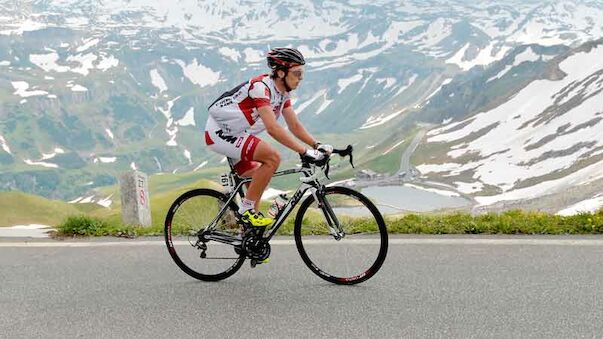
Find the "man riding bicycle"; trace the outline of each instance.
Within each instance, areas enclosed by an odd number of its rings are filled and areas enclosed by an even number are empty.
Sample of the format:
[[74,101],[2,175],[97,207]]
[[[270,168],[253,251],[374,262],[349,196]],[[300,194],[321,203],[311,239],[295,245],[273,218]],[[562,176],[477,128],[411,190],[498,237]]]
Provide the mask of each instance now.
[[[257,76],[224,93],[209,106],[209,114],[205,131],[205,142],[211,150],[227,157],[237,173],[243,177],[251,177],[252,179],[238,212],[244,222],[261,227],[270,225],[274,219],[263,216],[259,209],[260,198],[280,164],[280,155],[273,146],[256,136],[265,130],[278,142],[292,150],[299,153],[301,157],[313,161],[319,161],[333,150],[333,146],[320,144],[301,124],[291,105],[290,92],[296,89],[303,78],[305,61],[303,56],[298,50],[291,48],[274,48],[267,54],[267,63],[272,73]],[[284,116],[288,128],[291,133],[287,132],[277,121],[280,115]],[[304,143],[313,148],[308,148],[293,138],[291,134]]]

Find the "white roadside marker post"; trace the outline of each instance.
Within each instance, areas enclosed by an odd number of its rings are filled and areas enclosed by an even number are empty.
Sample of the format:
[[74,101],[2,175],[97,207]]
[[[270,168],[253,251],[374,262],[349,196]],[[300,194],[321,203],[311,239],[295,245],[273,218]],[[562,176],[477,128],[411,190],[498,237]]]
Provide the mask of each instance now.
[[150,198],[148,186],[148,177],[145,173],[137,171],[130,171],[123,173],[120,177],[121,200],[122,208],[122,219],[125,224],[144,226],[151,226],[151,217]]

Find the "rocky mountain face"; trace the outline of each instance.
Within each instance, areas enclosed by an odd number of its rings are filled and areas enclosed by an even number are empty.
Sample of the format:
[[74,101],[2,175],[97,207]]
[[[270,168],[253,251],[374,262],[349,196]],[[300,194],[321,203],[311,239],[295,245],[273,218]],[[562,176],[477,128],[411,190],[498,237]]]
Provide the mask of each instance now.
[[[514,82],[519,86],[510,93],[501,92],[502,100],[480,104],[473,110],[476,114],[454,121],[447,121],[443,125],[428,132],[424,145],[418,151],[424,155],[417,169],[426,176],[447,182],[463,193],[473,195],[481,207],[492,206],[503,206],[509,202],[534,199],[551,195],[568,195],[569,190],[576,187],[583,187],[565,199],[577,203],[583,198],[597,198],[599,191],[592,191],[590,187],[598,187],[603,175],[603,38],[562,53],[552,59],[536,46],[527,46],[506,58],[472,81],[472,86],[482,90],[484,96],[489,96],[498,87],[497,83]],[[442,97],[462,95],[462,87],[442,90]],[[468,96],[468,102],[476,102],[474,98]],[[451,107],[458,105],[451,101]]]
[[[595,1],[438,1],[317,1],[266,1],[252,0],[204,1],[184,0],[171,2],[128,0],[94,1],[56,0],[15,2],[0,0],[0,190],[17,189],[50,197],[70,199],[91,188],[113,183],[117,173],[132,167],[151,173],[197,170],[218,164],[221,158],[205,150],[200,135],[206,116],[206,107],[217,95],[254,75],[265,72],[264,55],[271,46],[295,46],[303,52],[308,61],[306,78],[295,96],[294,107],[309,130],[328,139],[332,134],[345,135],[361,145],[375,144],[375,140],[364,140],[364,131],[378,130],[382,135],[393,134],[419,120],[434,123],[463,121],[512,101],[533,82],[565,80],[563,66],[556,67],[570,50],[603,36],[603,4]],[[435,138],[448,130],[448,124],[430,133],[422,153],[424,158],[446,160],[432,144],[443,143]],[[485,181],[484,186],[496,192],[498,181]],[[422,168],[425,175],[436,177],[443,173]],[[478,129],[469,135],[488,134],[493,131]],[[551,120],[546,118],[537,125],[545,125]]]

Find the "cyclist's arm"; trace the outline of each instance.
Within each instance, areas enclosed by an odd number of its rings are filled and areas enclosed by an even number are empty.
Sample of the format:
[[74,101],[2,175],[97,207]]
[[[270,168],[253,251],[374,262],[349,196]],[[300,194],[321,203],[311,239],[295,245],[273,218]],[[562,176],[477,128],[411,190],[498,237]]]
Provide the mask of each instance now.
[[270,106],[262,106],[257,109],[260,117],[265,125],[267,133],[280,143],[298,153],[305,153],[306,147],[297,142],[286,129],[279,125]]
[[299,139],[308,145],[312,147],[316,144],[316,140],[305,128],[301,123],[297,117],[296,113],[294,111],[291,106],[283,109],[283,115],[287,124],[288,128],[294,136],[295,136]]

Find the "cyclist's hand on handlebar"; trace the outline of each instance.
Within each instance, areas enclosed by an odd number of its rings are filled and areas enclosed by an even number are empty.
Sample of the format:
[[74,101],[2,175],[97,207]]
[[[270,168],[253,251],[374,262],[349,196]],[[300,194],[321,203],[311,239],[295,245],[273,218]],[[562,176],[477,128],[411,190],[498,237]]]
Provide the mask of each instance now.
[[316,149],[325,153],[329,155],[333,152],[333,148],[334,149],[332,145],[325,144],[321,144],[319,143]]
[[322,152],[318,150],[312,149],[308,149],[304,154],[300,154],[300,156],[303,162],[314,163],[320,162],[321,160],[325,159],[326,155]]

